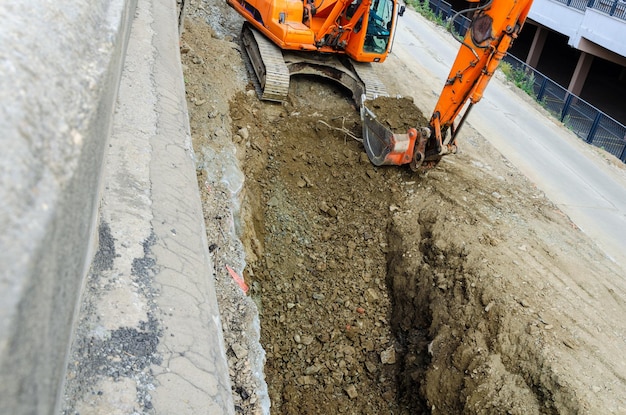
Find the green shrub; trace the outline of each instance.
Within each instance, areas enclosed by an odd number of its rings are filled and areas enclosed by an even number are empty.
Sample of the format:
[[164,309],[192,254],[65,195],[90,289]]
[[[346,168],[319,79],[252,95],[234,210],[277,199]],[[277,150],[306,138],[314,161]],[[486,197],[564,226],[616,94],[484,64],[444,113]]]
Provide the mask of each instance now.
[[509,63],[505,62],[501,62],[499,67],[505,76],[507,80],[511,81],[514,85],[521,89],[529,95],[535,97],[534,89],[535,77],[532,72],[529,73],[524,70],[520,68],[513,68]]
[[428,0],[422,0],[424,1],[416,0],[406,0],[406,4],[414,8],[417,12],[427,19],[434,22],[439,25],[446,26],[446,21],[442,18],[440,14],[436,14],[430,9]]

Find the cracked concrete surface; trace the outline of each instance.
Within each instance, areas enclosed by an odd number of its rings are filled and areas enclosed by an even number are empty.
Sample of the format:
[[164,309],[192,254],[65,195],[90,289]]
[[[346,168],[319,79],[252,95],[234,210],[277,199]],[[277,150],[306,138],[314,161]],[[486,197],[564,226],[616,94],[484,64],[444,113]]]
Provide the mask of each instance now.
[[100,212],[100,244],[84,291],[79,324],[70,357],[63,410],[65,414],[121,414],[136,413],[229,414],[234,412],[219,313],[215,296],[213,265],[209,253],[197,183],[178,48],[177,14],[172,0],[139,0],[133,25],[106,162],[103,197]]

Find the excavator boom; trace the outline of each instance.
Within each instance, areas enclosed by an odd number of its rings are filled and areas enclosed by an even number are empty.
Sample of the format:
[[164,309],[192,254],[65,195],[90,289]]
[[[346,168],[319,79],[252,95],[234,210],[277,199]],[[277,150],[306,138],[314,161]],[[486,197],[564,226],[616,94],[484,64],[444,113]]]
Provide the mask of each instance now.
[[455,17],[461,14],[470,14],[471,24],[463,39],[452,33],[461,45],[427,127],[411,129],[405,134],[394,134],[385,128],[377,119],[364,100],[362,112],[365,148],[372,162],[377,165],[410,163],[413,170],[421,170],[434,167],[444,155],[455,153],[457,148],[456,137],[473,105],[480,101],[485,89],[503,57],[522,28],[532,4],[532,0],[489,0],[481,2],[473,2],[471,7],[458,13]]
[[451,69],[433,113],[433,117],[438,117],[441,127],[445,129],[452,126],[465,103],[469,100],[471,104],[477,103],[482,97],[486,87],[502,59],[511,45],[513,40],[517,37],[527,17],[532,1],[528,0],[505,1],[491,0],[485,4],[465,11],[473,13],[473,19],[464,39],[457,38],[462,45]]

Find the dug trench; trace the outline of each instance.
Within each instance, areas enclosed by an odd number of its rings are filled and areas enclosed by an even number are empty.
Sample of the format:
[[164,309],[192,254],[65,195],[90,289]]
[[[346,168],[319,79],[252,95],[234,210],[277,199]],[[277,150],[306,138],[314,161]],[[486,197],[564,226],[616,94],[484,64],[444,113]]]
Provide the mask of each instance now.
[[[245,219],[242,238],[247,248],[246,280],[252,283],[261,318],[261,343],[266,351],[265,372],[274,413],[346,413],[350,414],[500,412],[535,413],[542,407],[549,413],[555,404],[550,391],[559,389],[557,383],[537,388],[541,373],[519,367],[520,359],[538,359],[541,336],[528,338],[529,322],[518,299],[500,297],[504,269],[491,269],[507,219],[492,219],[506,216],[508,205],[499,206],[498,200],[511,197],[486,176],[476,188],[461,165],[444,165],[422,178],[403,168],[374,168],[369,162],[360,143],[347,134],[359,137],[361,125],[355,109],[342,91],[313,80],[299,79],[293,84],[290,103],[282,106],[260,103],[254,95],[239,94],[230,104],[233,131],[248,131],[252,154],[259,162],[243,161],[246,182],[244,204],[255,207]],[[426,120],[403,101],[405,120]],[[394,121],[380,104],[374,106],[383,120]],[[446,193],[473,199],[463,204]],[[486,213],[476,212],[475,206],[486,206]],[[516,267],[513,263],[504,265],[512,272]],[[262,108],[265,116],[259,117],[255,110]],[[388,109],[398,107],[391,98]]]
[[[191,127],[210,250],[214,256],[216,281],[237,413],[267,412],[267,395],[274,414],[332,414],[576,413],[595,406],[601,398],[587,391],[578,375],[566,369],[591,348],[552,300],[572,269],[594,263],[589,275],[616,272],[563,214],[470,127],[464,138],[469,151],[444,159],[434,170],[420,176],[403,167],[373,167],[362,149],[359,113],[344,90],[314,78],[293,78],[287,103],[273,104],[259,101],[242,63],[239,43],[227,28],[228,10],[211,2],[192,2],[181,43]],[[405,108],[382,115],[395,128],[426,121],[412,101],[390,99],[391,108]],[[229,265],[243,275],[250,290],[246,297],[224,267]],[[255,346],[259,328],[261,349]],[[592,378],[598,369],[586,372]]]

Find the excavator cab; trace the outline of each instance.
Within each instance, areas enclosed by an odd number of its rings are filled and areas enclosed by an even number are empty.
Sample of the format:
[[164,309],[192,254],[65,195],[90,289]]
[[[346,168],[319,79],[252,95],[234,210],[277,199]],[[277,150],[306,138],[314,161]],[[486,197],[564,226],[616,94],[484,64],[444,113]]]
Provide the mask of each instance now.
[[389,47],[391,30],[394,15],[393,11],[394,5],[392,1],[388,0],[377,0],[372,3],[368,18],[368,24],[363,48],[364,52],[375,53],[385,53]]
[[[346,9],[345,18],[345,26],[350,28],[351,33],[349,35],[346,47],[346,54],[356,61],[361,62],[383,62],[389,53],[397,16],[397,2],[394,0],[376,0],[363,2],[362,0],[354,0],[352,4]],[[353,22],[355,14],[359,16],[356,23]],[[364,9],[362,13],[355,13],[360,9]]]

